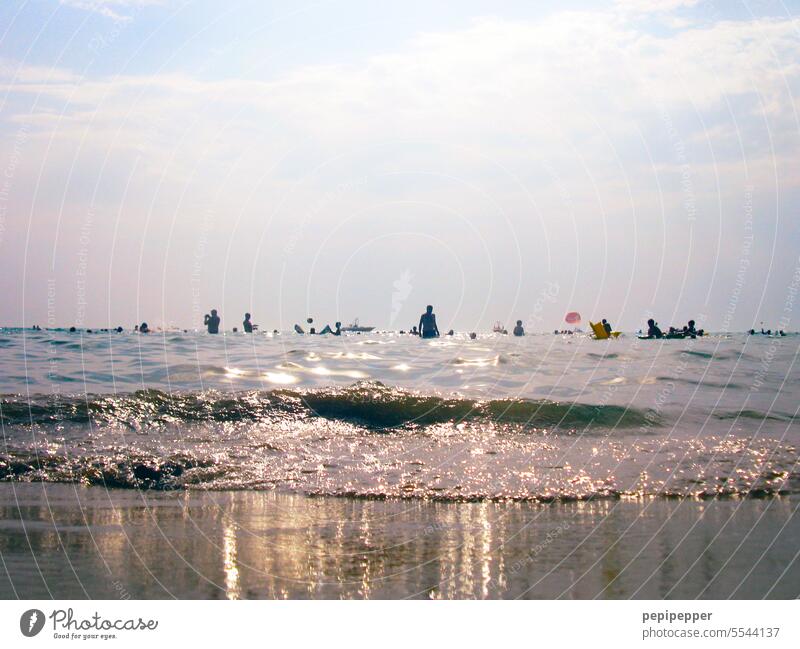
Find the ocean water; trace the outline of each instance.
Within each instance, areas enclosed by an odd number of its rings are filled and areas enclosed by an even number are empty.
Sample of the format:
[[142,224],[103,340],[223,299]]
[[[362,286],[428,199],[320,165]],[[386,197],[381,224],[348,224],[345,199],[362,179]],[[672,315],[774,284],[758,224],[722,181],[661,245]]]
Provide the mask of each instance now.
[[273,490],[280,493],[453,501],[570,500],[643,496],[759,496],[800,492],[798,396],[800,336],[777,338],[739,334],[712,335],[698,340],[642,341],[629,334],[616,340],[596,341],[584,336],[532,335],[520,338],[491,334],[472,340],[462,334],[431,341],[392,333],[328,336],[173,333],[77,333],[0,329],[0,412],[3,440],[0,450],[0,481],[76,483],[153,490]]

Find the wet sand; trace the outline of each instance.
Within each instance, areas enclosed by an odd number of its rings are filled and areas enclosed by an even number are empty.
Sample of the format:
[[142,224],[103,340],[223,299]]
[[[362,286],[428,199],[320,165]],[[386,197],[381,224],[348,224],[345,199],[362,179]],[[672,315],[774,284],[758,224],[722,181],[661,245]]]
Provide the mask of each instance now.
[[71,485],[0,484],[0,597],[5,598],[524,598],[797,598],[800,594],[800,539],[799,496],[699,501],[657,498],[545,504],[525,503],[451,503],[312,497],[265,492],[143,492]]

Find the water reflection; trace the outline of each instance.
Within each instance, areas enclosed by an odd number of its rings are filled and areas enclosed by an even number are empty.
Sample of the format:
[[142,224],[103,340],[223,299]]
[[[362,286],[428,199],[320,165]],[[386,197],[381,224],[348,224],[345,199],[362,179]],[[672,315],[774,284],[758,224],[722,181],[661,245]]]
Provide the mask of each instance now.
[[237,563],[236,527],[226,522],[224,529],[223,544],[223,569],[225,577],[225,591],[227,599],[236,600],[240,598],[239,577],[239,572]]
[[[0,549],[10,577],[0,576],[0,597],[117,597],[119,583],[131,597],[238,598],[477,598],[708,597],[797,597],[800,568],[792,559],[800,548],[800,521],[792,514],[800,498],[700,502],[651,499],[550,505],[486,503],[434,503],[418,501],[372,501],[294,496],[265,492],[154,494],[48,485],[49,508],[40,506],[42,485],[0,485]],[[747,571],[765,553],[758,570]]]

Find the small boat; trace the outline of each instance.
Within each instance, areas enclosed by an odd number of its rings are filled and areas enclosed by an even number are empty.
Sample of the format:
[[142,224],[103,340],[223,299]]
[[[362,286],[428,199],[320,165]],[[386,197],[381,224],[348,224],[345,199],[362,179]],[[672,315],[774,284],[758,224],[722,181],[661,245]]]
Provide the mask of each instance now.
[[373,326],[361,326],[357,317],[352,323],[348,325],[341,328],[341,331],[346,332],[353,332],[362,333],[370,332],[376,328]]

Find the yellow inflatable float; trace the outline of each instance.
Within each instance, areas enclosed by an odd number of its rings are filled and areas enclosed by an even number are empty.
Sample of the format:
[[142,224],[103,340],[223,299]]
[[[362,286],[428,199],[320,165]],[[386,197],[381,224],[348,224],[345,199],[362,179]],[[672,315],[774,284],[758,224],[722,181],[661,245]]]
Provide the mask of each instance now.
[[593,323],[590,321],[589,323],[594,333],[594,339],[603,340],[603,339],[616,338],[620,336],[621,332],[617,331],[613,331],[609,334],[605,329],[602,323]]

